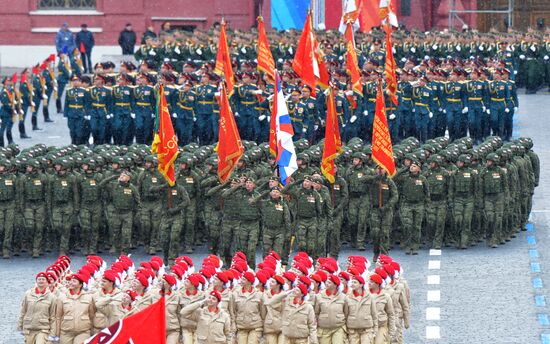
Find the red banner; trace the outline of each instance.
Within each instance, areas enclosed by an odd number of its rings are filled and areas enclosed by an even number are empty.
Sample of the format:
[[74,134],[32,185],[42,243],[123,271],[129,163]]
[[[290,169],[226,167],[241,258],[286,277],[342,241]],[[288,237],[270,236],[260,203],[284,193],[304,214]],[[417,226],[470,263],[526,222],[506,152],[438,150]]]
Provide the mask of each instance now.
[[395,60],[393,55],[391,35],[392,31],[391,26],[388,22],[385,26],[386,36],[386,52],[385,69],[386,87],[393,103],[397,106],[398,105],[397,92],[397,88],[396,65]]
[[345,38],[347,50],[346,59],[346,72],[351,76],[352,90],[362,96],[362,87],[360,75],[360,71],[358,67],[358,60],[355,48],[355,44],[353,32],[353,25],[350,21],[346,25]]
[[175,184],[175,176],[174,163],[179,153],[177,140],[168,109],[164,92],[164,86],[160,84],[158,94],[157,109],[158,131],[156,131],[153,143],[153,152],[158,154],[158,169],[165,178],[171,187]]
[[342,145],[339,130],[337,114],[335,104],[334,93],[332,87],[330,87],[328,92],[327,101],[327,109],[326,120],[325,135],[321,166],[321,171],[330,183],[334,183],[335,179],[335,165],[334,161],[342,149]]
[[257,57],[258,69],[268,75],[273,81],[275,78],[274,72],[275,68],[275,63],[270,49],[265,30],[264,22],[262,17],[258,17],[258,38]]
[[235,82],[234,75],[232,68],[231,58],[227,42],[226,29],[226,23],[222,19],[219,41],[217,57],[216,58],[215,73],[219,75],[224,77],[230,97],[233,94]]
[[219,160],[218,165],[218,177],[223,184],[231,175],[238,161],[244,153],[244,149],[233,114],[230,107],[227,91],[225,85],[222,83],[219,100],[220,111],[219,128],[219,139],[217,151]]
[[375,116],[373,124],[372,145],[372,157],[375,162],[386,170],[392,178],[396,172],[391,139],[386,115],[386,111],[382,87],[382,81],[380,80],[379,82],[376,100],[376,107]]

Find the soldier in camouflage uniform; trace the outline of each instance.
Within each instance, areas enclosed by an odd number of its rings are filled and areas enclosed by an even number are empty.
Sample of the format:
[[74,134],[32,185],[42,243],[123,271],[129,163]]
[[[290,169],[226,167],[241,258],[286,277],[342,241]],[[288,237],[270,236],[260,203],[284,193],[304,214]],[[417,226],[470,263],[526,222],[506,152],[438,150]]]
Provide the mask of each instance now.
[[483,202],[486,220],[486,230],[488,245],[495,249],[500,244],[502,235],[502,221],[504,206],[504,196],[508,192],[506,179],[506,175],[502,169],[498,166],[499,159],[496,153],[489,153],[486,158],[486,167],[480,172],[480,191],[482,195],[484,203]]
[[450,178],[450,174],[442,166],[443,160],[441,156],[437,155],[433,155],[428,158],[429,168],[424,174],[429,185],[430,193],[430,200],[429,205],[426,210],[426,235],[428,240],[432,242],[432,247],[439,250],[443,244],[445,224],[447,213]]
[[366,249],[365,244],[367,233],[367,221],[370,215],[371,201],[367,191],[369,178],[373,178],[373,173],[371,169],[365,166],[367,156],[361,152],[355,152],[352,156],[353,160],[352,165],[347,172],[347,180],[349,188],[348,223],[349,234],[345,232],[345,241],[350,240],[353,246],[362,251]]
[[331,223],[329,224],[328,243],[328,252],[331,257],[338,258],[341,246],[341,232],[344,220],[344,209],[347,208],[349,199],[349,194],[347,181],[341,176],[339,165],[335,164],[335,182],[331,184],[327,183],[331,194],[331,202],[333,209],[333,214]]
[[0,241],[2,241],[2,253],[4,259],[9,259],[12,249],[12,245],[16,206],[19,191],[17,188],[17,178],[15,174],[11,172],[11,164],[7,159],[2,159],[0,162]]
[[103,215],[102,198],[101,191],[99,184],[103,178],[102,174],[94,171],[98,162],[92,158],[88,158],[83,161],[82,172],[78,177],[79,193],[80,198],[78,204],[80,204],[80,212],[79,216],[81,229],[82,229],[81,237],[83,244],[83,255],[94,254],[98,251],[98,242],[100,226]]
[[138,191],[141,197],[141,210],[140,214],[141,226],[141,238],[144,242],[147,253],[154,255],[158,249],[162,249],[162,242],[159,242],[159,232],[160,224],[161,206],[160,202],[161,198],[158,192],[151,190],[151,187],[161,185],[163,177],[156,167],[156,158],[148,155],[145,159],[145,169],[139,175],[136,182]]
[[183,213],[184,217],[182,221],[183,225],[183,231],[185,247],[185,252],[189,254],[193,252],[193,245],[195,241],[195,230],[197,223],[197,214],[198,210],[197,205],[197,200],[200,190],[200,176],[192,169],[193,165],[193,157],[187,154],[183,154],[177,159],[178,167],[178,172],[176,176],[177,184],[185,189],[190,200]]
[[316,246],[317,250],[315,258],[321,257],[325,257],[327,253],[327,239],[329,236],[329,227],[332,222],[333,209],[332,204],[332,199],[328,188],[323,183],[323,178],[318,174],[314,174],[312,177],[312,181],[313,189],[319,193],[321,206],[321,213],[318,221],[317,244]]

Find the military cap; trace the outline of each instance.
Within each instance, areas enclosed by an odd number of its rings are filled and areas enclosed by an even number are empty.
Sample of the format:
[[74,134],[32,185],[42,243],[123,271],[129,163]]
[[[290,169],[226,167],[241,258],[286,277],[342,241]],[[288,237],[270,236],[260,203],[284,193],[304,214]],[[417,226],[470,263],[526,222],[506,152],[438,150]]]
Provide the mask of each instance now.
[[498,163],[499,161],[499,156],[495,153],[491,153],[487,154],[487,155],[485,159],[488,161],[493,161],[494,163]]

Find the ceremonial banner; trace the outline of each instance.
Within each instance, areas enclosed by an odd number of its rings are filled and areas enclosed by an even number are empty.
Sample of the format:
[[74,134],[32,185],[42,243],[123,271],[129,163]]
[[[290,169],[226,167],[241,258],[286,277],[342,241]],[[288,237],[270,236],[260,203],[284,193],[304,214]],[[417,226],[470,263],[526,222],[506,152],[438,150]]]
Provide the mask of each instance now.
[[230,107],[226,86],[222,83],[219,100],[220,111],[219,128],[219,138],[217,150],[219,160],[218,165],[218,177],[223,184],[231,175],[238,161],[244,153],[244,150],[234,117]]
[[234,75],[232,68],[231,58],[227,42],[226,29],[226,22],[222,19],[220,35],[219,39],[218,50],[216,59],[216,63],[214,72],[219,75],[224,77],[227,87],[229,93],[229,97],[233,94],[235,82]]
[[152,152],[157,154],[158,160],[158,169],[164,177],[170,186],[175,185],[175,176],[174,163],[179,153],[177,140],[168,109],[164,92],[164,86],[160,85],[158,90],[157,105],[154,139],[152,145]]
[[327,105],[326,122],[324,144],[321,165],[321,170],[323,174],[331,184],[335,182],[335,165],[334,161],[342,149],[342,145],[339,130],[338,121],[335,103],[333,88],[329,86],[327,98]]
[[384,99],[381,80],[379,82],[376,100],[376,107],[375,116],[373,124],[372,145],[372,157],[375,162],[386,170],[392,178],[396,172],[391,139],[388,126]]

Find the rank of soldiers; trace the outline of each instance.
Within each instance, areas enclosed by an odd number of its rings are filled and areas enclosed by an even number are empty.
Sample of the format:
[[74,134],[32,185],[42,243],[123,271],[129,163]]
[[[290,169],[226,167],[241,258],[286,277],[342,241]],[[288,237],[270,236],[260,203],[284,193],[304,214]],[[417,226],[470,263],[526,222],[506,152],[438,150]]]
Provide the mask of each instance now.
[[72,271],[69,256],[60,256],[55,263],[36,275],[35,286],[27,291],[23,298],[18,326],[27,343],[80,343],[125,317],[135,314],[164,297],[167,344],[259,343],[276,344],[319,344],[324,343],[377,344],[404,343],[403,331],[410,327],[410,291],[400,264],[387,255],[380,255],[373,265],[363,256],[349,256],[341,267],[334,258],[320,257],[314,260],[304,252],[297,252],[287,270],[277,252],[269,251],[255,272],[247,263],[247,256],[242,252],[236,252],[227,268],[222,270],[223,262],[218,256],[209,254],[197,268],[190,256],[180,256],[168,267],[158,255],[136,266],[129,256],[123,254],[109,266],[100,256],[91,255],[80,269]]

